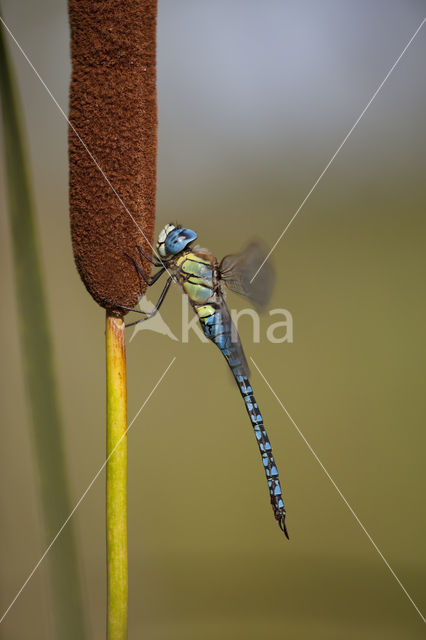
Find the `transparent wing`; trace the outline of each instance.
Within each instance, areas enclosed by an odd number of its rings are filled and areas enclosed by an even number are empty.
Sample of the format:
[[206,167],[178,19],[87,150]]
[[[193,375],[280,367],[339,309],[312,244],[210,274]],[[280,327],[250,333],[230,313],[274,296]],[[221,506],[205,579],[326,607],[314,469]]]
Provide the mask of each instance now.
[[266,261],[251,283],[251,280],[263,263],[268,253],[259,242],[252,242],[239,254],[233,254],[225,256],[219,265],[220,277],[229,289],[248,298],[253,305],[260,311],[266,307],[270,299],[275,281],[275,275],[270,260]]

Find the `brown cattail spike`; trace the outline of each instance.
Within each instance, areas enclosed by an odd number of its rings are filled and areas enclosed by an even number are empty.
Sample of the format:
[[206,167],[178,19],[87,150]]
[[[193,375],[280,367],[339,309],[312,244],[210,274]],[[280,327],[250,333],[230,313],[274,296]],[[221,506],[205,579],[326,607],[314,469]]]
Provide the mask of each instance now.
[[[70,92],[70,126],[69,137],[71,230],[75,261],[82,280],[92,297],[104,308],[121,313],[121,305],[131,307],[136,304],[145,287],[127,254],[140,259],[135,245],[140,244],[149,256],[152,252],[155,216],[157,129],[156,77],[156,28],[157,0],[69,0],[71,32],[72,76]],[[144,263],[144,270],[149,274],[149,263]]]

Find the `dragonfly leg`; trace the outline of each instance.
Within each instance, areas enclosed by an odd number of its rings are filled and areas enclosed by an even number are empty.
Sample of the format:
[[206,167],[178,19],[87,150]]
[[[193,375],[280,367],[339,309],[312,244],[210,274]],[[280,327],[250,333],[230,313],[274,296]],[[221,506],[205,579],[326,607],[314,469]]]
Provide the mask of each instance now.
[[[136,260],[131,256],[125,252],[125,254],[133,263],[138,273],[143,279],[148,286],[152,286],[159,278],[163,274],[166,269],[163,265],[157,265],[160,267],[159,271],[150,278],[152,279],[148,279],[143,270],[138,264]],[[156,267],[157,264],[151,261]]]
[[140,245],[136,245],[137,248],[141,255],[152,264],[157,267],[159,267],[163,266],[163,263],[161,262],[155,261],[147,255],[145,253]]
[[[154,308],[151,312],[140,312],[146,314],[146,318],[142,318],[137,321],[132,322],[125,325],[127,327],[133,326],[150,318],[154,316],[158,311],[170,287],[172,280],[172,275],[167,280],[162,292]],[[138,310],[132,309],[134,311],[138,312]],[[122,307],[125,308],[127,307]]]
[[121,308],[126,310],[141,314],[146,315],[148,315],[152,312],[149,312],[137,309],[123,305],[120,305]]
[[148,286],[152,286],[160,277],[164,272],[166,267],[162,266],[157,273],[153,275],[148,283]]

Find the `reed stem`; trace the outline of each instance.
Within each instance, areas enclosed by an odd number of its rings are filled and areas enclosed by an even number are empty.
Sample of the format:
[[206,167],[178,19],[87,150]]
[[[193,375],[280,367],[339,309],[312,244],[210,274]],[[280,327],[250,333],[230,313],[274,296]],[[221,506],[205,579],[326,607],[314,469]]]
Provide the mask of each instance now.
[[124,323],[122,319],[115,317],[107,312],[106,321],[106,363],[107,385],[107,452],[106,493],[107,545],[107,640],[127,640],[128,601],[127,519],[127,426],[126,361],[124,337]]

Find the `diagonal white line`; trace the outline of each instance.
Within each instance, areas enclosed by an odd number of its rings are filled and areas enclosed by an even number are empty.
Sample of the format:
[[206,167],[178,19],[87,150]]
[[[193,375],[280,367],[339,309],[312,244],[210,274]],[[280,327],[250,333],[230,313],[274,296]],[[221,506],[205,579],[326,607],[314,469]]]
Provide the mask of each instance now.
[[[12,32],[1,16],[0,15],[0,20],[6,30],[25,59],[62,115],[85,150],[101,174],[108,185],[111,189],[121,205],[130,217],[152,250],[157,259],[164,265],[163,261],[149,241],[132,214],[114,187],[106,174],[84,141],[75,127],[70,121],[63,109],[49,88]],[[171,275],[166,267],[166,271]]]
[[367,537],[401,588],[421,618],[423,622],[426,622],[425,618],[404,586],[377,545],[340,489],[337,485],[304,435],[270,384],[252,357],[250,355],[250,359],[268,387],[293,425],[328,478]]
[[337,149],[334,153],[306,196],[303,200],[294,214],[257,270],[251,279],[250,284],[252,283],[281,240],[303,207],[331,165],[340,151],[372,103],[394,70],[425,23],[426,18],[424,18],[386,75],[353,125],[350,129]]
[[146,405],[157,388],[164,378],[176,359],[174,356],[173,358],[156,383],[121,437],[113,449],[92,479],[88,486],[79,499],[40,558],[7,608],[0,619],[1,624],[37,570],[62,532],[84,499],[99,476],[107,464],[109,460],[138,417],[141,412]]

